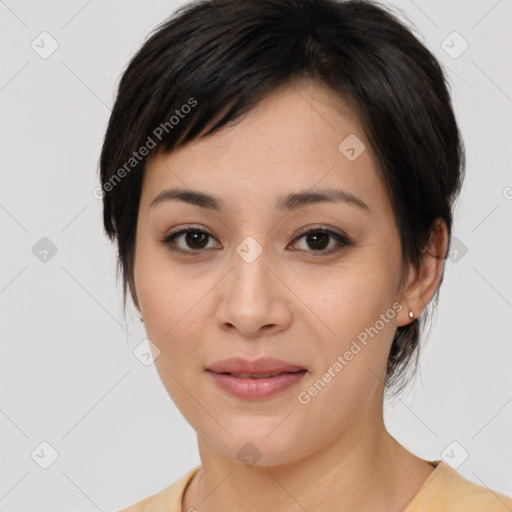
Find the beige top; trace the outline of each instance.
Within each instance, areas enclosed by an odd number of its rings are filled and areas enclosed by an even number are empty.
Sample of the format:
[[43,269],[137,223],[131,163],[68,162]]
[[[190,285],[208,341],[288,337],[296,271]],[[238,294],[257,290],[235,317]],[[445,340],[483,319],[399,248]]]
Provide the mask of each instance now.
[[[417,494],[404,512],[512,512],[512,499],[502,494],[476,484],[464,477],[443,461],[434,461],[435,469],[429,476]],[[187,485],[201,466],[197,466],[184,475],[173,484],[158,493],[118,512],[182,512],[182,498]]]

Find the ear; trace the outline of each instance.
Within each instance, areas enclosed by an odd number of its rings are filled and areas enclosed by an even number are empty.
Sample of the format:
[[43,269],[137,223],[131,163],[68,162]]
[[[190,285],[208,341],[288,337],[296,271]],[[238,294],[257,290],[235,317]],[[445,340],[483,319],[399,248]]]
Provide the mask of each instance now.
[[[431,233],[429,244],[425,249],[418,268],[410,267],[406,283],[404,287],[399,301],[404,308],[397,314],[397,326],[403,326],[409,324],[420,315],[433,296],[439,285],[442,276],[443,268],[448,242],[448,234],[446,224],[443,219],[439,218],[435,220]],[[411,310],[414,315],[413,319],[408,316]]]

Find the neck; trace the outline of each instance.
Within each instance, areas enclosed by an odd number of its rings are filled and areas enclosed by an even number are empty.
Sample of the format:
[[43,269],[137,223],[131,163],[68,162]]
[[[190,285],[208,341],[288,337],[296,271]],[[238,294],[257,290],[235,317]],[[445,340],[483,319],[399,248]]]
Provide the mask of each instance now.
[[222,510],[228,512],[244,510],[259,511],[276,509],[289,510],[330,510],[335,502],[337,510],[356,510],[360,511],[381,510],[403,510],[412,499],[434,468],[405,449],[387,432],[381,417],[363,425],[357,422],[341,435],[311,455],[284,465],[261,467],[257,465],[249,467],[221,456],[204,438],[197,436],[202,465],[185,494],[183,510],[195,509],[207,512]]

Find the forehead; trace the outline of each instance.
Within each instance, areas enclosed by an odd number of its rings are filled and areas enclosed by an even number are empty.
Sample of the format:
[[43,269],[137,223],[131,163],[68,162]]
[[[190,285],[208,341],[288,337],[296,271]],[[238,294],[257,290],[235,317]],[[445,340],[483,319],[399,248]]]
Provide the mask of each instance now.
[[197,138],[173,153],[159,154],[147,163],[140,208],[148,207],[151,200],[163,189],[174,186],[222,192],[240,204],[250,199],[261,201],[300,189],[341,185],[353,194],[366,197],[365,201],[376,202],[383,193],[375,158],[356,113],[345,101],[326,87],[315,82],[304,81],[276,89],[247,113],[206,138]]

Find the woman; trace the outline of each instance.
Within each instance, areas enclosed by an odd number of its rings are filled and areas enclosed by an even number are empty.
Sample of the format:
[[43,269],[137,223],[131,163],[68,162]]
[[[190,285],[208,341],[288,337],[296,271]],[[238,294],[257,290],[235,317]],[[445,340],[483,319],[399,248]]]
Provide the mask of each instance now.
[[438,295],[451,238],[453,204],[462,186],[464,152],[444,75],[438,62],[404,25],[383,8],[366,1],[302,0],[214,0],[188,4],[155,31],[132,60],[122,78],[106,135],[100,162],[106,232],[118,245],[125,304],[128,288],[144,322],[159,375],[174,402],[197,433],[201,464],[159,493],[124,511],[338,510],[378,511],[494,511],[512,509],[512,499],[468,481],[443,461],[424,461],[399,444],[385,429],[382,413],[384,391],[403,388],[416,360],[421,321]]

